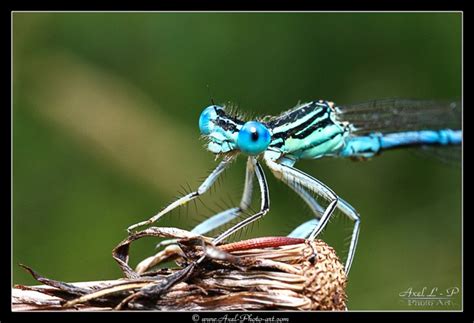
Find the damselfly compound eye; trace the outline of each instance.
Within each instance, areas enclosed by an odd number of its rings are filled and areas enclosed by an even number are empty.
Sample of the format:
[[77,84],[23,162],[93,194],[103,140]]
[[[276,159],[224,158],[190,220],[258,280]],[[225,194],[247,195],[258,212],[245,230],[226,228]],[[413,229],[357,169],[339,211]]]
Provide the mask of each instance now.
[[255,121],[249,121],[244,124],[240,130],[238,134],[237,140],[237,144],[240,150],[245,153],[249,155],[256,155],[266,150],[270,143],[271,139],[271,135],[268,129],[262,123]]
[[223,109],[220,107],[215,105],[211,105],[204,109],[200,116],[199,121],[199,126],[201,134],[205,135],[209,135],[212,131],[213,125],[212,121],[213,121],[217,118],[217,114],[216,110]]

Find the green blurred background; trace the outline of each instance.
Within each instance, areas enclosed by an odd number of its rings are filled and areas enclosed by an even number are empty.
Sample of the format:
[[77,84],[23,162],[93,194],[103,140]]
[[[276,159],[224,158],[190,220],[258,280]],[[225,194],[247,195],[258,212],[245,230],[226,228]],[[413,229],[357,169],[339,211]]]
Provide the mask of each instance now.
[[[201,110],[212,101],[237,104],[242,111],[260,115],[277,114],[301,102],[324,98],[341,104],[388,97],[447,99],[461,99],[461,13],[26,13],[16,12],[13,19],[13,283],[36,284],[16,263],[27,264],[48,277],[70,282],[118,278],[122,274],[110,255],[113,247],[126,236],[126,227],[153,215],[177,196],[181,184],[195,187],[216,163],[199,138],[197,122]],[[325,182],[360,212],[362,220],[359,244],[348,285],[349,310],[427,309],[452,310],[461,308],[461,292],[454,299],[454,305],[410,306],[398,294],[409,289],[461,287],[461,169],[406,151],[393,151],[367,162],[328,159],[299,162],[298,167]],[[299,199],[267,171],[273,209],[264,218],[238,238],[267,235],[283,235],[312,216]],[[243,185],[245,158],[240,158],[224,179],[218,191],[238,202]],[[333,241],[342,259],[347,249],[347,241],[351,227],[348,221],[335,219],[322,237]],[[191,229],[205,215],[192,207],[159,223]],[[154,252],[155,241],[151,239],[132,247],[132,261],[136,262]],[[212,194],[207,203],[216,204]]]

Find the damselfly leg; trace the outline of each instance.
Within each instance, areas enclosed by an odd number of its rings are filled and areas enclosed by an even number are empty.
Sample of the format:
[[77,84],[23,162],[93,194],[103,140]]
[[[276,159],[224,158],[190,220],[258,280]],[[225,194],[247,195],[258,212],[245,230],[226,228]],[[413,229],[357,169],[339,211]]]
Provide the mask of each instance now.
[[291,238],[301,238],[306,239],[316,227],[319,223],[319,219],[315,218],[307,221],[301,224],[297,227],[289,234],[287,236]]
[[[228,209],[216,214],[200,223],[190,231],[200,235],[204,235],[236,218],[241,214],[249,209],[252,200],[253,186],[253,180],[256,173],[256,161],[254,157],[248,157],[247,162],[244,189],[239,207],[236,207]],[[163,246],[176,243],[175,239],[161,241],[157,246],[157,248]],[[229,234],[216,241],[215,244],[228,236]],[[264,176],[262,180],[265,180]],[[266,188],[266,181],[265,186]]]
[[249,159],[253,164],[255,170],[255,174],[258,181],[261,194],[261,204],[260,211],[255,214],[248,217],[243,220],[225,231],[213,240],[213,244],[217,244],[222,241],[233,233],[242,228],[248,224],[264,216],[269,210],[270,203],[268,187],[264,172],[260,164],[255,157],[249,157]]
[[[298,227],[298,234],[306,236],[310,240],[314,240],[321,232],[325,227],[333,213],[336,207],[340,210],[354,222],[354,227],[345,267],[346,274],[349,272],[354,256],[359,230],[360,219],[356,211],[346,202],[338,197],[331,189],[321,182],[307,174],[287,164],[277,162],[272,159],[270,154],[264,154],[264,160],[277,178],[281,180],[295,190],[311,208],[319,220],[317,224],[313,221],[306,222],[303,227]],[[319,205],[309,193],[297,187],[302,186],[315,193],[325,198],[329,203],[321,216]],[[307,229],[309,233],[304,233]]]
[[315,219],[312,219],[300,225],[291,232],[287,237],[302,238],[307,238],[315,227],[319,224],[322,215],[324,214],[325,208],[319,204],[313,196],[302,186],[292,181],[285,183],[291,188],[304,200],[316,217]]
[[[254,176],[256,175],[259,182],[262,197],[261,210],[256,214],[249,217],[249,221],[244,220],[223,233],[213,240],[213,244],[217,244],[222,241],[231,234],[251,222],[262,216],[268,211],[269,203],[268,189],[265,177],[262,169],[260,165],[254,157],[248,157],[247,162],[244,189],[239,207],[232,208],[219,213],[202,222],[192,229],[192,233],[203,235],[221,226],[238,217],[241,213],[246,211],[250,206],[252,197]],[[159,243],[156,247],[168,246],[163,250],[142,262],[137,268],[137,272],[144,272],[159,263],[168,258],[170,254],[176,253],[176,246],[178,239],[167,239]]]
[[253,157],[249,157],[247,160],[246,172],[244,188],[241,200],[239,207],[232,208],[221,212],[207,219],[199,224],[190,231],[197,234],[203,235],[221,226],[238,217],[241,213],[246,211],[250,206],[252,197],[253,187],[253,181],[255,172],[255,168],[254,164]]
[[[192,232],[203,235],[225,224],[234,219],[249,208],[251,202],[253,187],[253,178],[256,175],[261,193],[261,204],[260,211],[248,217],[225,231],[213,240],[213,244],[218,244],[232,234],[250,223],[265,215],[269,209],[269,196],[268,187],[262,167],[255,157],[248,157],[246,171],[246,175],[243,194],[239,207],[232,208],[219,213],[206,220],[193,228]],[[150,224],[157,221],[161,217],[175,208],[185,204],[206,192],[214,183],[219,175],[225,170],[232,160],[232,158],[225,158],[218,166],[206,179],[201,185],[197,191],[188,194],[167,206],[159,213],[148,220],[133,225],[128,228],[129,231],[141,226]],[[175,240],[166,240],[157,245],[159,246],[171,244],[175,243]]]
[[354,225],[348,252],[345,268],[346,273],[348,273],[352,264],[354,257],[357,245],[360,228],[360,216],[358,213],[351,205],[341,198],[339,198],[337,207],[350,219],[354,222]]
[[[250,156],[247,160],[246,173],[243,193],[239,207],[231,208],[218,213],[200,223],[190,231],[200,235],[204,235],[238,217],[241,213],[246,211],[250,207],[253,189],[253,182],[255,171],[254,164]],[[157,244],[156,248],[176,243],[177,239],[167,239],[169,240],[164,240]]]
[[151,224],[155,222],[159,219],[164,215],[168,213],[174,209],[187,203],[198,197],[208,191],[210,187],[214,184],[217,179],[229,165],[230,165],[234,158],[235,157],[231,156],[223,159],[219,164],[204,181],[199,187],[197,191],[192,192],[182,197],[170,204],[157,214],[149,219],[130,226],[127,230],[130,232],[135,229],[142,226]]

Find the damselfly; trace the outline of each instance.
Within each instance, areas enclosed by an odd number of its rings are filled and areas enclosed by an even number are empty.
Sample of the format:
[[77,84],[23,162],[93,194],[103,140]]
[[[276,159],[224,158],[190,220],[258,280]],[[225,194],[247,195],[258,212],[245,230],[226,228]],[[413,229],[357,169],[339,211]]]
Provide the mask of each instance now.
[[[315,159],[328,156],[358,159],[367,159],[389,149],[416,146],[460,146],[462,141],[461,120],[461,109],[459,103],[447,103],[419,100],[389,99],[344,106],[337,106],[332,102],[320,100],[302,104],[276,117],[265,117],[258,120],[243,121],[241,117],[231,114],[222,106],[212,105],[204,109],[199,118],[199,127],[202,135],[208,140],[207,150],[224,158],[196,190],[180,198],[149,219],[128,227],[129,232],[137,227],[153,223],[172,210],[204,194],[236,157],[240,152],[248,156],[244,189],[240,205],[214,215],[197,226],[192,231],[199,234],[204,234],[221,226],[236,218],[248,209],[251,203],[254,175],[259,183],[261,198],[260,210],[232,226],[220,234],[213,240],[213,244],[218,244],[235,232],[252,222],[262,217],[269,211],[270,201],[266,178],[258,157],[261,156],[274,175],[298,194],[314,213],[315,218],[302,224],[290,233],[290,237],[314,240],[325,227],[336,208],[352,220],[354,225],[345,267],[346,273],[350,270],[357,244],[360,225],[360,217],[356,210],[322,182],[294,167],[295,163],[301,159]],[[328,203],[327,207],[322,207],[311,193],[323,197]]]

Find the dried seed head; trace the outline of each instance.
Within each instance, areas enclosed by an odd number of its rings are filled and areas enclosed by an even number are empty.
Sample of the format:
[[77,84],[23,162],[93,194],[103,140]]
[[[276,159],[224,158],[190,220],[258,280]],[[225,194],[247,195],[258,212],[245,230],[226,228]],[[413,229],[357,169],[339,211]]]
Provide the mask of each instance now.
[[114,249],[113,255],[127,278],[114,281],[108,281],[106,285],[96,282],[88,282],[88,289],[42,277],[31,269],[24,267],[38,280],[54,289],[39,287],[35,290],[64,299],[55,308],[66,309],[79,306],[93,306],[120,309],[193,311],[198,310],[226,311],[231,310],[346,310],[346,278],[343,266],[336,255],[334,250],[321,240],[309,241],[284,237],[263,237],[220,246],[213,246],[209,238],[184,235],[186,238],[179,238],[179,248],[173,249],[169,247],[165,258],[176,256],[176,262],[182,264],[180,269],[163,269],[153,272],[148,271],[153,264],[159,263],[163,255],[145,260],[141,265],[147,272],[139,274],[128,265],[129,247],[132,242],[147,236],[163,236],[175,238],[176,232],[165,228],[150,228],[130,235]]
[[[202,265],[201,270],[189,281],[177,284],[158,300],[155,306],[161,309],[176,310],[346,310],[346,278],[343,266],[336,255],[334,250],[321,240],[317,240],[313,242],[305,241],[296,244],[235,250],[235,245],[222,245],[221,250],[228,250],[231,256],[226,259],[220,254],[216,259],[212,259]],[[261,240],[252,239],[238,244],[261,246]],[[184,253],[194,257],[199,254],[192,248],[184,248]]]

